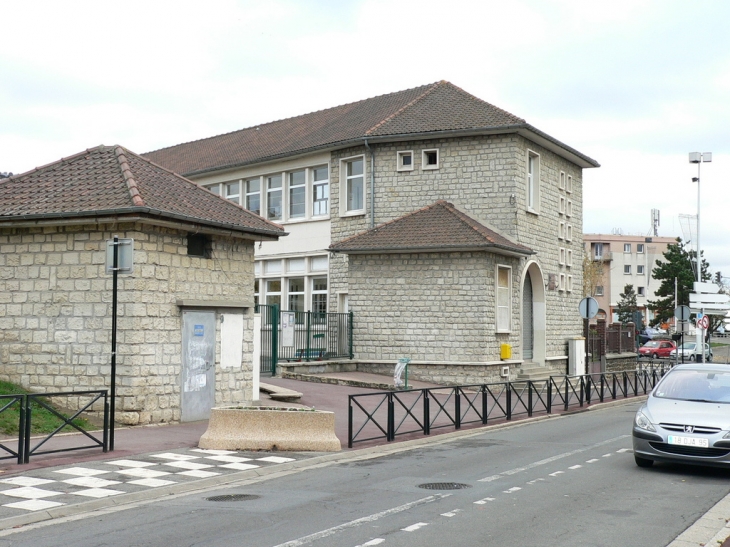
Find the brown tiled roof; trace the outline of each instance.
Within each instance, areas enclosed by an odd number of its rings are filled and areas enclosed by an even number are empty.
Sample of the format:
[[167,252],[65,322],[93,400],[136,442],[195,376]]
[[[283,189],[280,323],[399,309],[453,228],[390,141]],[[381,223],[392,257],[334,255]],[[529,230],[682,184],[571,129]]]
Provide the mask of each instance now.
[[520,244],[515,243],[456,209],[452,204],[443,200],[439,200],[433,204],[424,208],[329,246],[329,250],[335,252],[353,253],[439,252],[459,250],[488,251],[524,255],[534,254],[532,250]]
[[22,220],[116,216],[130,214],[181,221],[242,232],[276,237],[286,234],[281,226],[268,221],[180,176],[175,174],[120,146],[100,146],[25,173],[0,180],[0,224]]
[[436,83],[372,98],[303,115],[260,125],[209,138],[178,145],[142,154],[147,158],[176,172],[188,176],[216,170],[247,165],[322,149],[341,147],[368,139],[375,141],[399,136],[434,135],[451,132],[472,131],[524,130],[535,133],[588,162],[596,162],[529,126],[524,120],[471,95],[449,82],[441,81]]

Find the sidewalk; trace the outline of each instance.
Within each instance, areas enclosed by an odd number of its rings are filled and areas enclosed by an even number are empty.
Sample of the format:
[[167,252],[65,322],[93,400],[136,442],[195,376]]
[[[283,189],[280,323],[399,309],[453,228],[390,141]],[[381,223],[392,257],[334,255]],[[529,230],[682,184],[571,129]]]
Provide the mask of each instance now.
[[[196,447],[207,426],[207,421],[179,424],[124,427],[115,429],[115,450],[104,454],[99,448],[54,454],[32,456],[29,464],[19,465],[13,460],[0,460],[0,530],[83,513],[125,503],[152,501],[163,496],[215,488],[247,480],[259,480],[265,476],[321,464],[407,450],[412,446],[444,441],[451,437],[473,434],[476,430],[468,429],[353,450],[347,450],[348,420],[348,395],[382,390],[393,378],[365,373],[336,373],[321,377],[321,383],[277,378],[264,378],[262,382],[302,393],[298,404],[335,413],[335,432],[343,447],[339,453],[284,452],[260,452],[201,450]],[[686,547],[704,544],[721,545],[730,534],[726,519],[730,514],[730,495],[721,501],[667,547]],[[263,392],[261,404],[273,406],[290,405],[270,399]],[[437,386],[420,382],[409,382],[409,387],[420,388]]]

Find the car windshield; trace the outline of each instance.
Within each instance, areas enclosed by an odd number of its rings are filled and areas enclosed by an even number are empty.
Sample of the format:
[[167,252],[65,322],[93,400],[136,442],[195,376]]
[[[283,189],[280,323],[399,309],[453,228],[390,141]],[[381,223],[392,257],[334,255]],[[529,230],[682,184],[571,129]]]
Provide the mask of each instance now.
[[675,370],[668,374],[657,387],[654,396],[662,398],[718,403],[730,403],[730,372],[713,372],[690,370]]
[[690,350],[694,350],[696,346],[696,343],[685,343],[680,346],[680,349]]
[[645,346],[642,347],[651,348],[659,347],[659,342],[655,341],[650,341],[643,345]]

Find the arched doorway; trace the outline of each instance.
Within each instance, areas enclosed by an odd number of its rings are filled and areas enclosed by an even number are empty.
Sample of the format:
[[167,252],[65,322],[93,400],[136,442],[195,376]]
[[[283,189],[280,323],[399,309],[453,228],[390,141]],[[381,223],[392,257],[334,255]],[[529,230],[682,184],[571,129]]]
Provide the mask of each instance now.
[[546,311],[544,278],[540,267],[537,262],[532,261],[527,264],[523,272],[522,291],[521,323],[522,327],[522,357],[524,361],[530,361],[544,365],[546,356]]

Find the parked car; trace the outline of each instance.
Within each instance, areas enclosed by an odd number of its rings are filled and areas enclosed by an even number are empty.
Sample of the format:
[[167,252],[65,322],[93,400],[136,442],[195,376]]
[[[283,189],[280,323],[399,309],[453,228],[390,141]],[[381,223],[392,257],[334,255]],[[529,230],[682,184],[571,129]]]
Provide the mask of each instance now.
[[[694,361],[699,362],[700,360],[701,354],[696,342],[685,342],[680,346],[670,352],[669,359],[674,359],[678,352],[680,362],[684,358],[685,361]],[[704,345],[704,360],[708,362],[712,361],[713,354],[710,345],[706,343]]]
[[667,340],[650,340],[640,347],[638,351],[640,357],[650,357],[654,359],[663,358],[668,358],[672,350],[676,350],[676,345],[673,341]]
[[651,327],[646,327],[640,331],[638,335],[640,344],[644,344],[655,337],[659,332],[658,330]]
[[655,387],[635,415],[632,433],[635,462],[640,467],[649,467],[656,461],[730,467],[730,367],[713,364],[677,365],[665,375]]

